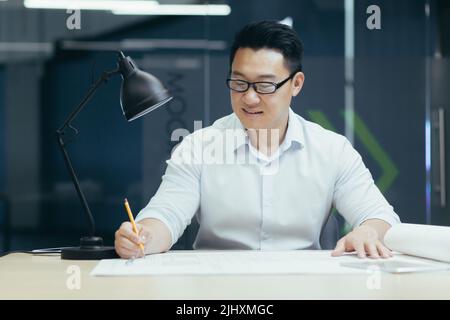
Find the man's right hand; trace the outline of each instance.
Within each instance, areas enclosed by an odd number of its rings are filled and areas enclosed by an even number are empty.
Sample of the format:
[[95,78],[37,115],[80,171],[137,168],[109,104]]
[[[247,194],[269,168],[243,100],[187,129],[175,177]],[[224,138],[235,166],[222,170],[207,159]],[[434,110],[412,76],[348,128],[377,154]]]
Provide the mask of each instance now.
[[125,259],[136,258],[144,256],[145,252],[142,252],[141,248],[139,244],[142,243],[145,249],[150,239],[151,234],[147,227],[141,224],[136,223],[139,235],[136,235],[130,222],[124,222],[116,232],[115,235],[115,249],[117,253],[120,257]]

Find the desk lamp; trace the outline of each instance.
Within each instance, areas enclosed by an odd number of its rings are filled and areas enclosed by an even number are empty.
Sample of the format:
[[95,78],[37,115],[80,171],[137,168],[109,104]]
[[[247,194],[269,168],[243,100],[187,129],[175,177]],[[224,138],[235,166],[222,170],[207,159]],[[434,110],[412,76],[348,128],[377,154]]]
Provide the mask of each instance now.
[[99,79],[94,83],[84,98],[80,103],[70,114],[63,124],[56,132],[58,143],[74,185],[80,201],[90,224],[90,232],[89,236],[81,237],[79,247],[62,248],[61,253],[61,259],[78,260],[93,260],[117,258],[114,247],[103,246],[103,239],[95,235],[95,223],[94,219],[80,185],[77,177],[66,149],[67,142],[63,141],[65,133],[68,128],[74,129],[71,125],[71,123],[92,97],[98,88],[110,78],[115,75],[121,75],[122,81],[120,96],[120,102],[123,113],[127,121],[132,121],[164,105],[172,99],[169,93],[157,78],[150,74],[139,70],[132,59],[119,51],[118,54],[118,64],[115,70],[103,72]]

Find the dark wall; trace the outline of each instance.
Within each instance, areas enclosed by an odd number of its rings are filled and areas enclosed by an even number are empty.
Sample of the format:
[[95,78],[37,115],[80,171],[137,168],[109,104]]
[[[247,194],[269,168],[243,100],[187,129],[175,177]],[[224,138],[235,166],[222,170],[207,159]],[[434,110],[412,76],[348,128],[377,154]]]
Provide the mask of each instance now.
[[0,192],[4,191],[6,174],[5,143],[5,93],[6,89],[4,68],[0,67]]
[[438,18],[439,34],[439,38],[441,51],[443,56],[448,57],[450,56],[450,2],[446,0],[437,0],[436,6]]
[[[5,131],[6,133],[5,124],[5,80],[4,69],[0,66],[0,195],[5,192],[6,176],[6,159],[5,148],[6,150],[5,141]],[[7,229],[7,220],[5,209],[5,203],[3,202],[4,198],[0,196],[0,200],[3,200],[0,204],[0,230],[4,233]],[[3,240],[1,246],[2,250],[6,245]]]
[[377,1],[382,13],[382,30],[370,30],[366,29],[365,11],[372,1],[356,1],[355,16],[356,45],[355,74],[355,111],[369,129],[371,133],[379,144],[379,150],[356,136],[356,147],[361,153],[376,180],[383,176],[384,172],[391,172],[382,189],[404,222],[417,223],[425,223],[425,87],[425,53],[426,39],[424,1],[410,1],[406,0],[394,1]]

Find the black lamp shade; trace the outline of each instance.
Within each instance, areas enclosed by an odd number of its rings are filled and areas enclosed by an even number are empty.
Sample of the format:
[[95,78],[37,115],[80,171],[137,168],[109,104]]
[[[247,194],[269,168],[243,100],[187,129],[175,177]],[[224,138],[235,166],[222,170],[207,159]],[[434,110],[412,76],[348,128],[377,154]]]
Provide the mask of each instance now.
[[120,98],[122,110],[125,117],[128,121],[132,121],[144,115],[169,102],[172,98],[169,93],[158,79],[152,75],[142,71],[137,68],[131,58],[127,57],[119,61],[119,66],[123,79],[121,90]]

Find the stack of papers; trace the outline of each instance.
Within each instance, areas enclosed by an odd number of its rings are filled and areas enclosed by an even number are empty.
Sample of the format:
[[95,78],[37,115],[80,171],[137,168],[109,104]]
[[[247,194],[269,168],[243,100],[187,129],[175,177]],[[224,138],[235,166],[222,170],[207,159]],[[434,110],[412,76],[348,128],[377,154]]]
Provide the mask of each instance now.
[[144,258],[134,260],[114,259],[100,261],[90,274],[94,276],[135,276],[158,275],[226,275],[275,274],[366,274],[377,270],[391,272],[402,272],[450,270],[450,264],[439,263],[399,254],[387,260],[360,259],[355,254],[349,254],[339,257],[331,257],[331,251],[313,251],[307,250],[285,251],[197,251],[171,251],[159,254],[149,255]]

